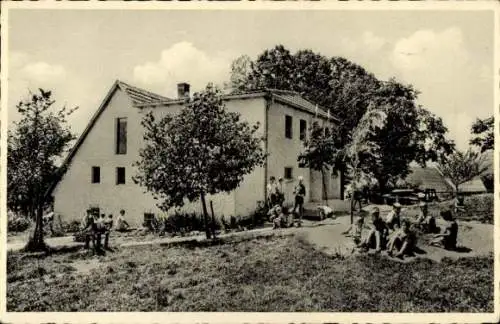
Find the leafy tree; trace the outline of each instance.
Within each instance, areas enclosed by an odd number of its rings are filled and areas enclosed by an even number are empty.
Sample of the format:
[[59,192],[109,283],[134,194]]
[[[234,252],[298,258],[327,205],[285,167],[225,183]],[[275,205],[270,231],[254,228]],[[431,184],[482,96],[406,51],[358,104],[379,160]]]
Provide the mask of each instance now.
[[[376,176],[373,171],[373,166],[380,164],[383,157],[381,153],[382,147],[376,141],[371,140],[387,123],[388,117],[387,113],[382,109],[377,109],[371,106],[365,113],[356,127],[353,132],[352,140],[345,148],[345,155],[347,159],[348,170],[351,181],[351,191],[352,189],[351,200],[355,198],[353,192],[377,182]],[[354,202],[351,201],[351,224],[353,221],[353,212]]]
[[438,167],[442,174],[451,181],[454,186],[458,194],[459,190],[459,186],[464,183],[471,180],[476,177],[481,175],[489,168],[483,162],[480,154],[470,149],[464,152],[457,150],[452,154],[447,157],[447,159],[439,163]]
[[413,160],[424,166],[429,161],[439,161],[453,152],[454,144],[445,137],[447,130],[441,119],[416,104],[418,92],[411,86],[404,85],[392,79],[382,84],[375,92],[372,101],[375,107],[383,108],[387,115],[387,120],[384,127],[378,130],[371,138],[380,148],[381,160],[379,164],[374,164],[372,170],[379,186],[379,191],[384,192],[389,184],[394,184],[398,178],[405,178],[410,172],[409,165]]
[[[343,148],[351,143],[353,134],[358,124],[373,100],[374,93],[379,88],[380,83],[375,77],[360,66],[342,57],[334,57],[330,59],[331,68],[331,72],[329,84],[329,92],[325,93],[326,100],[322,103],[326,107],[331,107],[334,116],[342,121],[337,127],[334,136],[338,142],[338,147]],[[334,163],[335,169],[339,171],[341,179],[341,189],[344,190],[345,174],[347,171],[349,162],[344,150],[338,149],[334,158]],[[341,196],[344,196],[342,191]]]
[[155,199],[162,201],[157,206],[165,212],[173,207],[182,207],[186,201],[194,202],[200,198],[202,206],[207,238],[211,236],[207,224],[208,215],[205,197],[209,194],[216,194],[222,192],[229,192],[237,188],[245,175],[253,171],[255,167],[263,164],[265,156],[261,143],[263,139],[257,136],[259,124],[251,126],[246,122],[240,120],[240,114],[233,112],[228,112],[225,108],[221,92],[209,84],[203,92],[195,93],[178,115],[168,115],[157,121],[151,112],[141,121],[145,131],[144,137],[146,145],[139,153],[140,159],[136,164],[138,172],[134,180],[154,195]]
[[249,77],[252,67],[252,63],[251,58],[247,55],[242,55],[232,62],[231,67],[230,83],[230,87],[235,91],[245,91],[254,87],[250,84]]
[[61,157],[75,137],[67,124],[66,117],[70,115],[76,108],[67,111],[65,107],[56,111],[51,109],[55,102],[52,98],[51,92],[40,89],[38,93],[32,94],[30,100],[22,101],[16,107],[22,117],[20,121],[14,123],[14,130],[8,132],[8,139],[7,200],[9,209],[23,212],[36,221],[35,229],[26,246],[26,250],[33,251],[38,251],[46,249],[43,237],[43,211],[51,202],[47,194],[49,187],[61,176],[64,171],[56,165],[56,159]]
[[279,45],[272,49],[264,51],[251,66],[251,71],[248,77],[248,88],[254,89],[269,88],[285,90],[292,90],[294,83],[293,77],[295,69],[294,68],[294,59],[289,50],[282,45]]
[[[349,142],[351,133],[368,106],[370,94],[378,84],[377,79],[359,66],[343,58],[337,57],[331,59],[310,50],[301,50],[292,55],[284,46],[279,45],[271,49],[266,50],[250,65],[251,71],[248,75],[246,87],[239,87],[239,90],[246,90],[266,88],[273,88],[296,91],[305,98],[322,106],[331,108],[332,114],[338,117],[342,122],[331,134],[338,147],[343,147]],[[343,190],[344,176],[346,167],[342,150],[337,150],[333,162],[333,170],[339,170]],[[238,76],[242,75],[233,69],[231,79],[245,79]],[[232,65],[237,65],[242,61],[239,57]]]
[[484,119],[477,119],[472,126],[471,129],[472,134],[476,135],[470,140],[470,144],[480,147],[481,153],[494,148],[494,117],[492,116]]
[[358,125],[369,108],[374,110],[383,109],[387,114],[387,123],[370,136],[368,140],[377,144],[380,149],[380,165],[372,165],[372,175],[378,180],[379,190],[383,191],[389,184],[394,183],[397,178],[406,176],[409,172],[409,165],[413,160],[423,165],[428,161],[438,161],[451,152],[455,144],[445,138],[447,130],[441,119],[416,104],[418,93],[414,88],[394,81],[382,82],[362,67],[342,57],[327,58],[310,50],[302,50],[292,55],[282,44],[270,49],[264,51],[251,66],[251,71],[248,78],[248,88],[273,88],[296,91],[305,98],[322,106],[330,108],[333,114],[341,121],[331,133],[336,150],[329,150],[334,155],[319,161],[328,160],[334,170],[340,173],[341,186],[343,190],[346,172],[351,162],[344,148],[351,144]]
[[333,158],[335,156],[338,149],[333,137],[330,134],[330,128],[322,126],[320,126],[318,122],[314,122],[308,131],[308,135],[304,141],[304,151],[299,156],[297,160],[305,166],[317,171],[320,171],[322,176],[322,198],[327,201],[328,197],[325,180],[325,171],[329,171],[334,163]]

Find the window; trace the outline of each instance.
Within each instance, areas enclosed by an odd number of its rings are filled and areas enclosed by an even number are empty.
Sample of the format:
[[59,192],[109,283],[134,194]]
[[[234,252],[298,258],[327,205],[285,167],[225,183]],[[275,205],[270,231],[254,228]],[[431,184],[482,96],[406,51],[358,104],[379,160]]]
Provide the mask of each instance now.
[[116,170],[116,184],[125,184],[125,168],[123,167],[117,167]]
[[284,172],[284,178],[287,179],[293,179],[293,175],[292,172],[293,168],[289,167],[285,167]]
[[116,121],[116,154],[126,154],[127,152],[127,119],[125,118],[117,118]]
[[91,182],[94,183],[100,183],[100,167],[96,166],[94,166],[92,167],[92,171]]
[[285,115],[285,137],[291,139],[292,137],[292,117],[288,115]]
[[307,123],[306,120],[302,120],[301,118],[300,123],[300,140],[305,140],[306,138],[307,127]]

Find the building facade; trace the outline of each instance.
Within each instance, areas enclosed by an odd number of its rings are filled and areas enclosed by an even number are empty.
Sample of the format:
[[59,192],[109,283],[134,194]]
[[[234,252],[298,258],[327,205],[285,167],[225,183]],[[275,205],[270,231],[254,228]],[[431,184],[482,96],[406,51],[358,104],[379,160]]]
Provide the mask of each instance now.
[[[139,150],[144,145],[141,121],[145,114],[151,111],[157,117],[178,113],[182,107],[183,100],[167,98],[129,85],[120,81],[116,81],[64,162],[67,169],[61,180],[53,187],[52,194],[54,198],[54,212],[66,221],[80,220],[88,208],[99,208],[101,213],[117,215],[121,209],[125,210],[127,220],[136,227],[142,224],[145,213],[159,214],[163,212],[157,207],[152,195],[131,180],[136,171],[133,165],[139,158]],[[306,201],[321,201],[323,187],[321,172],[300,167],[297,157],[303,149],[303,142],[309,127],[314,121],[334,127],[335,121],[323,111],[293,92],[268,90],[258,92],[229,95],[225,96],[226,110],[241,113],[241,118],[251,124],[260,123],[259,132],[265,139],[263,145],[268,157],[264,166],[256,168],[252,173],[247,175],[239,187],[231,193],[223,193],[207,197],[207,202],[212,200],[215,216],[249,216],[255,211],[258,201],[265,201],[266,187],[269,177],[283,177],[287,203],[293,203],[293,189],[298,176],[302,176],[307,189]],[[340,198],[340,180],[325,172],[325,178],[329,199]],[[201,202],[187,203],[179,212],[201,213]],[[189,88],[188,84],[179,84],[179,97],[188,96]]]

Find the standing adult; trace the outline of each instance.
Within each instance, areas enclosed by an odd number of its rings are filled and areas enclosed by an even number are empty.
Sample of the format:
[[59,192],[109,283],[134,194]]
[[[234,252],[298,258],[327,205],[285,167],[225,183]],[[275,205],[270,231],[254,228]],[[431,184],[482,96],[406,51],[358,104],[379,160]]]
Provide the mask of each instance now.
[[96,245],[95,234],[95,224],[91,209],[87,209],[86,214],[83,219],[81,223],[81,232],[84,237],[85,245],[85,249],[89,249],[91,240],[94,248],[94,250]]
[[272,208],[278,204],[277,186],[276,182],[276,178],[272,175],[269,182],[267,186],[267,190],[268,206],[270,208]]
[[300,228],[303,215],[304,204],[306,192],[305,184],[304,186],[303,181],[303,177],[299,175],[298,179],[298,183],[295,187],[294,192],[295,198],[294,211],[298,216],[298,225]]
[[283,207],[285,200],[284,186],[282,177],[281,176],[278,180],[277,191],[278,204],[282,207]]

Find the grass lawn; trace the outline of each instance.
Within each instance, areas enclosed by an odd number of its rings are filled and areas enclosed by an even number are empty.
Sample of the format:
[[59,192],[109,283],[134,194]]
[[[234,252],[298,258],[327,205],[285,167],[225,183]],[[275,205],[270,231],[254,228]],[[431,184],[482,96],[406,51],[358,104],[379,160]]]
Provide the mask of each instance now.
[[455,261],[445,259],[440,263],[419,259],[409,263],[399,263],[380,256],[364,255],[342,259],[327,256],[313,248],[298,236],[277,236],[217,246],[199,248],[150,246],[123,249],[96,258],[79,251],[39,258],[25,257],[18,253],[8,254],[7,311],[271,311],[420,312],[493,312],[493,257],[466,258]]

